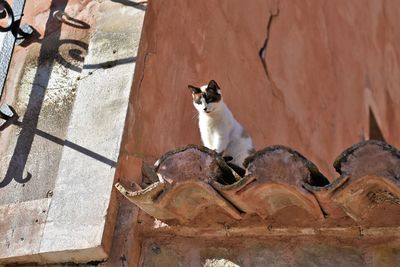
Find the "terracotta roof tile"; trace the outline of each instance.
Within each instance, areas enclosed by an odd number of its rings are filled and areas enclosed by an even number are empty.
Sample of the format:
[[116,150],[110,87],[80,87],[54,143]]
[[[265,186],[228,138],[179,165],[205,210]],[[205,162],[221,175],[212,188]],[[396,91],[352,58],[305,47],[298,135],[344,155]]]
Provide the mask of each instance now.
[[[165,155],[156,163],[155,170],[160,180],[154,183],[147,188],[132,192],[125,190],[119,183],[117,187],[127,198],[149,214],[158,219],[166,221],[173,224],[176,223],[185,224],[197,222],[196,218],[209,216],[210,209],[216,212],[220,218],[230,217],[237,220],[241,218],[240,212],[233,206],[218,194],[210,185],[210,180],[215,179],[225,179],[224,171],[219,165],[216,153],[203,147],[189,146],[184,148],[169,152]],[[229,177],[233,178],[232,173]]]
[[321,210],[314,196],[308,191],[303,188],[303,183],[307,182],[324,185],[329,182],[318,170],[315,165],[296,152],[283,146],[272,146],[258,152],[246,161],[247,171],[246,176],[236,183],[229,185],[222,185],[215,181],[212,182],[213,187],[217,189],[225,198],[247,214],[256,214],[265,219],[271,216],[285,224],[291,224],[292,221],[298,221],[304,214],[304,220],[309,220],[322,219],[323,215]]
[[325,188],[321,189],[313,187],[307,187],[312,191],[327,214],[337,217],[344,213],[360,224],[385,226],[388,225],[400,225],[400,152],[388,144],[378,141],[371,140],[354,145],[343,152],[335,161],[334,167],[342,175]]
[[[120,184],[115,185],[127,198],[149,214],[168,223],[185,224],[223,224],[230,221],[239,221],[245,224],[249,217],[259,222],[267,221],[286,226],[325,224],[352,221],[354,225],[372,225],[377,226],[400,225],[400,152],[389,145],[378,141],[367,141],[355,145],[344,151],[333,164],[341,176],[331,183],[321,174],[316,166],[296,151],[283,146],[272,146],[257,152],[246,160],[246,175],[242,178],[232,174],[223,160],[215,152],[205,148],[192,145],[166,153],[149,171],[154,172],[152,185],[133,192],[128,191]],[[143,172],[148,176],[149,167]]]
[[353,180],[368,175],[373,175],[385,177],[399,181],[400,179],[400,151],[386,143],[374,140],[370,140],[356,144],[342,152],[334,162],[334,166],[338,173],[344,176],[351,176]]

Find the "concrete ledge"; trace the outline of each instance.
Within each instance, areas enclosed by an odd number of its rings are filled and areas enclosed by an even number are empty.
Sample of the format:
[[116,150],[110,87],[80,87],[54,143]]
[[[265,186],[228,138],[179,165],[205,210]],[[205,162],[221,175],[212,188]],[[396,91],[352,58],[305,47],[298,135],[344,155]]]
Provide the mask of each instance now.
[[[89,44],[89,52],[84,64],[81,81],[78,88],[67,136],[67,142],[75,145],[64,149],[60,165],[52,202],[43,235],[40,250],[47,262],[62,262],[66,261],[83,262],[90,260],[102,260],[106,258],[112,241],[112,235],[104,230],[112,231],[115,219],[115,200],[112,195],[116,164],[119,152],[135,65],[134,57],[137,53],[138,41],[140,37],[140,30],[135,32],[131,26],[132,22],[142,24],[144,11],[130,7],[106,1],[100,5],[98,17],[96,21],[96,30]],[[119,18],[117,23],[115,17]]]
[[39,256],[41,237],[42,237],[51,200],[50,198],[0,206],[0,236],[2,237],[0,241],[0,263],[27,262],[36,262],[41,260]]
[[85,59],[73,107],[52,197],[35,201],[25,202],[0,207],[0,233],[4,238],[0,242],[0,264],[9,263],[51,263],[72,262],[79,263],[106,259],[110,250],[116,216],[116,197],[113,188],[116,166],[120,148],[134,72],[137,51],[145,12],[142,8],[104,0],[99,6],[95,27],[90,40],[88,54]]

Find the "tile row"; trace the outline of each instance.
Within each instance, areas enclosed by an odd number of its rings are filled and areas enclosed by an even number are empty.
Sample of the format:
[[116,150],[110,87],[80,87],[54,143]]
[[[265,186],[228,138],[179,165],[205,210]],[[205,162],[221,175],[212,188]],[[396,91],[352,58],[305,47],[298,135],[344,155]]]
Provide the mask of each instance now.
[[143,176],[150,182],[144,186],[137,185],[137,190],[131,191],[116,183],[116,188],[128,199],[150,215],[168,224],[197,225],[228,224],[271,224],[283,226],[324,225],[358,225],[387,226],[400,225],[400,152],[388,144],[377,141],[367,141],[355,145],[345,150],[333,164],[340,176],[331,182],[319,171],[316,165],[294,150],[283,146],[272,146],[258,151],[245,161],[246,173],[244,177],[237,176],[215,152],[204,147],[190,145],[167,153],[158,160],[154,166],[143,165]]

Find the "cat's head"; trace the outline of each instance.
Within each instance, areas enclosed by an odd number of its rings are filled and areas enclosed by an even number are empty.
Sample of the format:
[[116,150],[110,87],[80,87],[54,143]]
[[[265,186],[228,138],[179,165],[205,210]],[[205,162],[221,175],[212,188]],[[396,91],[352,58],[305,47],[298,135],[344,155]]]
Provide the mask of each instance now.
[[221,90],[217,83],[213,80],[211,80],[208,85],[204,85],[200,87],[197,87],[190,85],[187,87],[191,90],[193,99],[193,104],[199,113],[205,113],[209,114],[213,112],[219,108],[222,101]]

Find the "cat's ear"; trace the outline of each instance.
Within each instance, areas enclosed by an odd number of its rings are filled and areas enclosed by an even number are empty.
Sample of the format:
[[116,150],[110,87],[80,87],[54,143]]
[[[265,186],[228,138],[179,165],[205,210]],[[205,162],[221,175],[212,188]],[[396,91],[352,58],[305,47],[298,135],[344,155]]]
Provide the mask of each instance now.
[[197,94],[201,93],[201,89],[197,87],[190,85],[188,85],[188,88],[191,90],[192,94]]
[[208,88],[212,89],[216,91],[220,90],[220,88],[216,82],[217,81],[211,80],[208,85]]

